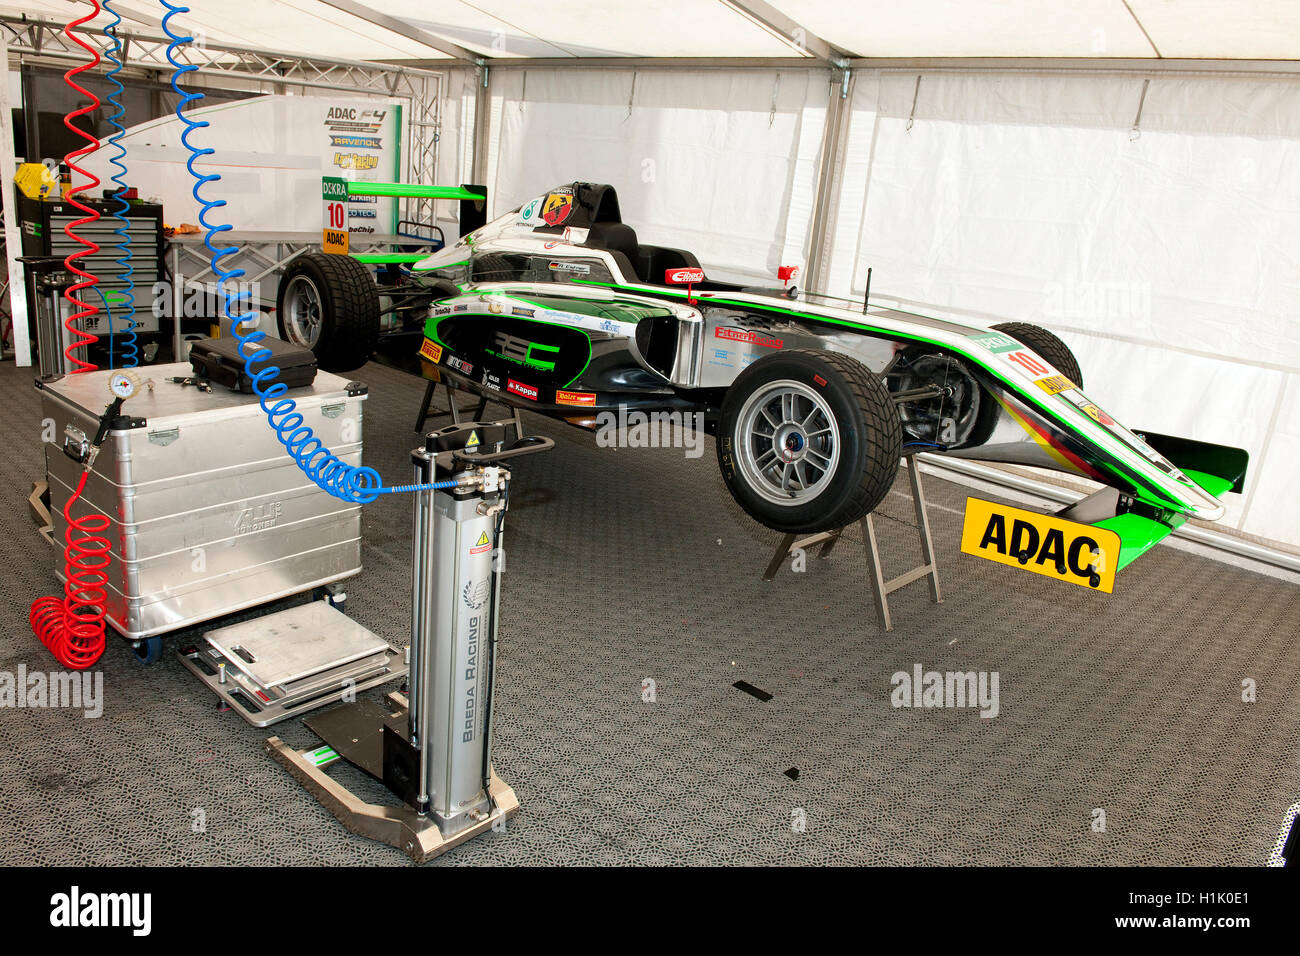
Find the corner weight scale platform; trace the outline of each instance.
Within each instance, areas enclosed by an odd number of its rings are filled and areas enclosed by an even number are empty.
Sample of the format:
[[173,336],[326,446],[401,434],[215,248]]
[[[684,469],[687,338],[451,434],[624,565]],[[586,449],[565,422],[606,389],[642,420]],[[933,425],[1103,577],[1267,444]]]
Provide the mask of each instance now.
[[[412,452],[417,484],[444,483],[447,487],[414,493],[413,593],[408,695],[390,694],[383,705],[359,700],[313,716],[304,722],[326,745],[300,752],[274,736],[266,741],[266,750],[351,831],[399,848],[421,863],[499,824],[519,808],[514,792],[495,775],[490,759],[499,595],[499,552],[511,474],[500,462],[553,447],[553,441],[540,437],[521,438],[506,447],[506,430],[513,422],[452,424],[427,435],[425,446]],[[373,804],[360,799],[327,773],[327,767],[343,759],[384,783],[400,804]]]

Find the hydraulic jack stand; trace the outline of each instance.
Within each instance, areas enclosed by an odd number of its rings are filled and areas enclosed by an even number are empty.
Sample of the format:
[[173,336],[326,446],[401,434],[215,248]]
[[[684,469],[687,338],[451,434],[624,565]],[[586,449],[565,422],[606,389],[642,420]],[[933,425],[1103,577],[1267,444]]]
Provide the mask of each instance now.
[[[493,773],[490,750],[497,636],[501,536],[511,473],[500,462],[553,447],[552,440],[533,436],[505,446],[507,422],[453,424],[426,436],[426,446],[412,452],[417,484],[447,483],[448,487],[417,492],[414,505],[413,596],[408,695],[389,694],[389,707],[363,701],[347,704],[304,721],[327,745],[302,753],[272,736],[265,749],[351,831],[399,847],[419,863],[504,822],[519,806],[513,791]],[[403,804],[396,806],[365,803],[328,775],[324,768],[341,758],[383,782]]]

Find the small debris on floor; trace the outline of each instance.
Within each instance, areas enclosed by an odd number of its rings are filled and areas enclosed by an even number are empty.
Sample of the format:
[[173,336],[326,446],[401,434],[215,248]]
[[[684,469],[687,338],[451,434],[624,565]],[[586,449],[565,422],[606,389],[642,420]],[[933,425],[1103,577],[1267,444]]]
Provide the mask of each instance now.
[[784,775],[788,777],[793,781],[797,781],[800,773],[797,767],[792,767],[784,771]]
[[766,702],[773,699],[773,695],[754,686],[745,681],[741,680],[734,683],[732,686],[747,693],[761,701]]

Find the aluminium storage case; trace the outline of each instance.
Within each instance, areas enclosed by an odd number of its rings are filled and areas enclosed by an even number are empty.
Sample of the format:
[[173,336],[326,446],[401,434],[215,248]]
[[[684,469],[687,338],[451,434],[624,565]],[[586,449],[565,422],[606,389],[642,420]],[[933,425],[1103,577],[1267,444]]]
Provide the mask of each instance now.
[[[336,499],[314,485],[286,452],[254,397],[214,385],[211,393],[165,380],[192,374],[187,363],[137,369],[142,386],[121,408],[136,427],[111,429],[72,516],[99,512],[110,519],[111,560],[108,567],[107,614],[111,627],[132,640],[160,634],[345,578],[360,572],[360,506]],[[45,443],[57,569],[63,580],[64,509],[83,468],[64,452],[65,439],[92,438],[111,395],[108,370],[40,382],[46,428],[53,421],[53,440]],[[321,371],[311,386],[289,391],[308,427],[346,464],[361,464],[364,386]]]

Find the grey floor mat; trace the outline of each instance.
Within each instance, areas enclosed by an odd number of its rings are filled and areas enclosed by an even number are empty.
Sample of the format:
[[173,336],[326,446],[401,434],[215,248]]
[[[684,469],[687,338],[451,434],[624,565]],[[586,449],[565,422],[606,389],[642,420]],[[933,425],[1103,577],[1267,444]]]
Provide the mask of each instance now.
[[[1300,797],[1300,593],[1287,583],[1161,547],[1122,573],[1112,598],[962,555],[957,551],[966,488],[927,478],[945,602],[935,607],[921,582],[893,595],[894,632],[875,627],[854,528],[833,558],[766,584],[759,579],[778,537],[743,516],[722,487],[710,440],[698,459],[678,449],[601,449],[589,433],[530,417],[558,448],[519,463],[508,524],[495,763],[524,806],[507,831],[478,839],[432,864],[803,863],[1258,864],[1268,856],[1287,808]],[[260,750],[267,734],[226,713],[170,654],[146,669],[113,637],[102,662],[107,701],[97,721],[63,710],[0,709],[0,861],[7,863],[402,864],[404,855],[346,832]],[[39,541],[22,500],[43,469],[33,372],[2,365],[0,387],[11,439],[0,466],[10,498],[2,522],[0,671],[53,668],[53,660],[29,632],[27,605],[55,588],[54,555]],[[348,614],[391,641],[405,642],[409,625],[409,497],[389,496],[365,508],[364,574],[348,583]],[[373,364],[352,376],[367,381],[366,459],[394,483],[405,483],[422,381]],[[972,709],[894,709],[890,675],[920,663],[927,669],[998,672],[1001,714],[988,720]],[[914,565],[917,550],[907,478],[902,472],[876,526],[890,574]],[[296,720],[273,731],[305,748],[314,738]],[[739,679],[773,694],[765,703],[731,686]],[[1258,703],[1240,701],[1246,678],[1258,683]],[[1105,811],[1106,832],[1091,829],[1096,808]],[[655,681],[655,702],[641,699],[646,678]]]

